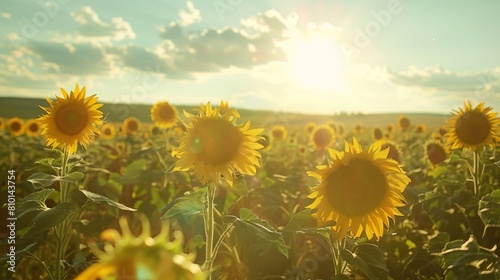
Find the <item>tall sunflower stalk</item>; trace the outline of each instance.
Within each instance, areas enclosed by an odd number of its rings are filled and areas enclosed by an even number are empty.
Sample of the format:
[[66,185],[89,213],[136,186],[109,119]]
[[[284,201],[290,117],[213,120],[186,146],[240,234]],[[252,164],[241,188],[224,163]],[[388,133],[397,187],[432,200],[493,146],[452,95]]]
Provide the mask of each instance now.
[[470,101],[466,101],[463,107],[453,112],[453,116],[449,122],[448,137],[447,144],[452,150],[462,149],[466,151],[472,151],[472,166],[468,161],[467,164],[473,183],[473,194],[478,200],[481,196],[481,183],[485,166],[480,162],[481,154],[481,150],[488,146],[495,147],[495,143],[500,142],[500,119],[495,117],[499,114],[492,111],[493,107],[485,107],[483,102],[479,103],[476,107],[473,107]]
[[259,162],[260,154],[257,150],[264,146],[258,143],[260,137],[258,136],[262,129],[250,129],[250,122],[240,125],[235,122],[240,116],[237,111],[228,107],[227,103],[221,102],[221,106],[213,109],[210,103],[206,105],[202,104],[198,114],[194,115],[184,112],[186,116],[191,122],[186,125],[186,134],[181,137],[179,147],[173,149],[172,155],[178,158],[174,171],[185,171],[192,169],[200,181],[207,187],[206,198],[204,206],[204,221],[206,249],[205,260],[202,269],[210,275],[217,252],[223,238],[231,231],[226,229],[219,238],[218,242],[214,243],[215,218],[214,213],[214,200],[218,186],[224,181],[233,187],[233,173],[238,172],[245,174],[254,175]]
[[[69,157],[76,152],[79,143],[85,148],[99,131],[98,127],[102,122],[102,113],[99,109],[103,104],[97,104],[97,97],[94,95],[85,97],[86,90],[84,86],[81,91],[77,83],[74,89],[69,95],[64,89],[60,89],[64,97],[56,96],[56,101],[46,99],[51,107],[40,107],[47,113],[38,119],[43,134],[47,139],[47,145],[53,148],[62,148],[62,163],[61,168],[57,175],[63,178],[69,174],[71,167],[68,165]],[[54,277],[57,280],[64,279],[64,273],[61,263],[65,256],[66,249],[71,237],[73,214],[66,219],[55,226],[56,240],[56,253]],[[65,181],[60,181],[59,202],[60,204],[68,202],[68,197],[71,185]]]

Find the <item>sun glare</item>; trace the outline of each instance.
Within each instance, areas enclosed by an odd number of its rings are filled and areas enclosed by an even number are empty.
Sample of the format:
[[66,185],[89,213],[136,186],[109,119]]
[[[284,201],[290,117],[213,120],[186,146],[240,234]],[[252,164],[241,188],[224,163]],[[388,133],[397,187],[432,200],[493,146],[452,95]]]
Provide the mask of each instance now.
[[288,52],[288,58],[290,65],[290,69],[293,80],[306,87],[318,89],[331,90],[338,90],[342,88],[342,82],[345,66],[345,58],[342,53],[340,46],[336,43],[334,38],[328,37],[318,36],[312,38],[302,39],[304,38],[297,39],[292,43]]

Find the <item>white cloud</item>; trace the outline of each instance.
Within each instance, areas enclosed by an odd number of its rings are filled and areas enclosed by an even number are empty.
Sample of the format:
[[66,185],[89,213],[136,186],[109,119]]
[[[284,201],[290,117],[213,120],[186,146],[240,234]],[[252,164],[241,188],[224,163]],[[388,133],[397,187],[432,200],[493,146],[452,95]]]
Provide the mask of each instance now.
[[183,10],[180,10],[178,15],[179,15],[180,20],[179,24],[182,26],[188,26],[196,22],[198,22],[202,20],[201,15],[199,10],[195,8],[193,3],[191,1],[187,1],[187,6],[188,10],[187,11]]
[[126,38],[134,39],[136,35],[132,29],[131,25],[121,17],[112,18],[110,23],[105,23],[100,19],[95,11],[89,6],[84,6],[78,11],[70,14],[79,25],[77,30],[79,35],[86,38],[109,40],[110,39],[118,41],[122,40]]

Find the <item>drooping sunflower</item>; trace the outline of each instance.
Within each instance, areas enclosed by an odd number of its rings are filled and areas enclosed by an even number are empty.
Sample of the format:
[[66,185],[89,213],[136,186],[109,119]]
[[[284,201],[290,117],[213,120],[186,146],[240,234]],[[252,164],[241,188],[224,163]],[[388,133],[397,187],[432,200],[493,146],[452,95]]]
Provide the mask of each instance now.
[[405,205],[405,199],[402,194],[410,180],[397,162],[387,158],[389,149],[381,150],[382,141],[378,141],[371,146],[365,151],[354,137],[352,144],[345,142],[345,151],[329,150],[331,161],[328,166],[319,166],[317,171],[309,171],[308,175],[317,178],[320,182],[313,190],[309,197],[315,200],[307,208],[317,210],[315,214],[319,225],[327,225],[332,220],[337,223],[332,227],[335,237],[341,239],[348,233],[353,237],[359,237],[365,232],[367,239],[378,238],[384,234],[384,227],[389,227],[390,223],[389,218],[394,220],[396,215],[402,215],[397,207]]
[[328,125],[321,125],[316,127],[311,135],[310,140],[312,144],[317,151],[322,151],[329,147],[333,145],[335,141],[335,134],[332,128]]
[[400,116],[398,119],[398,123],[401,130],[404,132],[408,131],[410,127],[411,123],[409,118],[405,116]]
[[469,101],[464,103],[464,107],[458,110],[453,112],[453,116],[449,123],[447,144],[453,149],[459,149],[463,148],[471,150],[475,150],[484,146],[493,146],[500,141],[500,119],[495,117],[499,114],[495,112],[491,112],[492,107],[483,107],[485,106],[483,102],[479,103],[474,109],[470,101]]
[[22,135],[23,134],[25,129],[25,125],[23,120],[17,117],[16,117],[9,119],[7,122],[7,127],[11,135],[16,136]]
[[170,242],[169,233],[169,228],[163,223],[161,231],[155,238],[150,236],[150,225],[146,217],[141,218],[142,226],[142,232],[139,236],[135,236],[132,232],[125,218],[121,217],[119,221],[121,229],[121,235],[116,229],[107,229],[101,233],[101,237],[105,242],[104,251],[94,244],[90,244],[91,251],[99,258],[98,262],[93,264],[77,276],[75,280],[121,279],[145,279],[152,280],[175,279],[198,280],[206,279],[199,266],[193,263],[194,255],[185,254],[182,249],[183,237],[182,232],[176,230],[173,234],[175,239]]
[[287,136],[287,132],[286,128],[282,125],[274,125],[271,132],[273,137],[273,141],[280,142],[285,140]]
[[155,104],[151,109],[151,118],[156,125],[161,128],[169,128],[174,126],[177,120],[178,116],[177,109],[166,101],[160,101]]
[[41,134],[46,136],[47,140],[47,145],[56,148],[61,146],[71,154],[75,153],[79,142],[85,149],[96,134],[99,134],[98,126],[102,123],[102,118],[103,114],[99,109],[103,104],[97,104],[97,95],[85,96],[87,88],[83,87],[81,91],[77,83],[73,91],[69,94],[62,88],[60,88],[63,98],[56,96],[57,100],[54,101],[47,98],[50,107],[40,107],[47,113],[38,119],[42,132]]
[[231,113],[232,109],[224,114],[220,113],[219,108],[214,108],[208,103],[205,107],[205,112],[194,115],[187,113],[186,115],[191,121],[190,125],[186,123],[187,133],[180,138],[180,145],[172,151],[172,155],[178,158],[174,171],[185,171],[192,168],[197,176],[204,184],[208,183],[216,185],[221,180],[221,176],[232,186],[234,172],[237,171],[243,174],[255,175],[256,171],[256,166],[260,165],[258,159],[261,155],[257,150],[262,148],[262,145],[258,143],[260,133],[264,129],[250,129],[250,122],[247,122],[243,125],[236,125],[237,118],[235,113]]
[[135,134],[139,131],[141,124],[139,120],[137,118],[133,117],[127,117],[123,122],[122,127],[122,131],[127,134],[131,135]]
[[40,129],[40,127],[38,121],[35,119],[31,119],[26,122],[26,134],[31,137],[35,137],[39,135]]
[[109,123],[105,123],[105,124],[101,126],[100,130],[101,134],[101,137],[106,140],[112,139],[115,135],[116,134],[115,127],[115,126]]
[[445,146],[444,147],[440,141],[435,139],[431,139],[424,144],[426,154],[429,161],[432,165],[434,167],[435,167],[442,162],[446,160],[448,156],[448,152]]

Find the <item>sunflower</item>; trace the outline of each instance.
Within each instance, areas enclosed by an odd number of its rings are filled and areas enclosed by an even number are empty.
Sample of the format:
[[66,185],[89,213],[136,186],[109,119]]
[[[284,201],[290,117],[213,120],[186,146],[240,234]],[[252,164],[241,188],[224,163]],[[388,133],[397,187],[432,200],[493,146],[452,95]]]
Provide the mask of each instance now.
[[374,128],[372,134],[373,139],[376,140],[381,140],[383,137],[384,136],[382,130],[379,128]]
[[314,130],[317,125],[315,124],[317,123],[311,122],[310,122],[306,124],[305,129],[307,134],[310,135],[311,135],[311,134]]
[[350,235],[355,238],[361,236],[364,231],[368,239],[377,238],[383,235],[384,226],[389,227],[389,218],[394,220],[396,215],[402,215],[397,208],[406,204],[402,193],[410,181],[397,162],[387,158],[389,149],[381,150],[382,141],[378,141],[363,151],[357,140],[353,137],[353,145],[346,141],[344,152],[328,149],[332,160],[328,166],[319,166],[317,171],[309,171],[308,175],[317,178],[320,182],[308,197],[315,200],[307,208],[317,210],[315,214],[319,225],[327,225],[332,220],[337,223],[332,227],[335,237],[341,239],[350,231]]
[[448,153],[446,147],[441,144],[439,140],[437,140],[433,139],[424,144],[427,157],[433,167],[435,167],[439,164],[447,159]]
[[335,134],[333,129],[328,125],[321,125],[316,127],[311,135],[311,142],[316,150],[320,151],[324,150],[332,145],[335,141]]
[[196,115],[192,115],[186,112],[186,116],[191,119],[191,123],[186,125],[187,129],[187,133],[180,138],[180,145],[172,151],[172,156],[179,158],[173,171],[183,171],[192,168],[199,179],[204,183],[218,184],[222,175],[225,180],[232,186],[234,172],[238,171],[243,174],[255,175],[256,171],[256,166],[260,165],[258,159],[261,156],[257,150],[262,148],[262,145],[258,143],[260,132],[264,129],[250,129],[250,122],[246,122],[243,126],[235,123],[237,118],[234,113],[229,113],[221,114],[218,108],[212,108],[209,102],[205,107],[205,111]]
[[0,130],[3,130],[5,127],[5,123],[4,119],[0,117]]
[[280,142],[286,139],[287,135],[287,131],[285,127],[282,125],[275,125],[274,127],[273,125],[272,132],[273,140],[277,142]]
[[464,108],[461,108],[457,111],[453,111],[453,117],[450,122],[447,136],[449,137],[447,142],[451,149],[459,149],[463,148],[467,149],[474,150],[484,146],[493,146],[500,141],[500,119],[495,117],[498,113],[490,112],[493,107],[484,107],[483,101],[474,108],[469,100],[468,103],[464,102]]
[[421,124],[417,125],[416,129],[416,133],[424,133],[427,129],[425,125],[426,124]]
[[31,119],[26,122],[26,134],[31,137],[35,137],[39,135],[40,127],[38,121],[35,119]]
[[390,123],[387,127],[387,131],[390,135],[391,134],[395,132],[395,128],[393,123]]
[[362,133],[363,131],[363,126],[361,124],[357,124],[354,128],[354,132],[357,134]]
[[[222,116],[223,115],[229,112],[230,113],[232,114],[236,112],[235,111],[234,109],[230,109],[229,104],[227,100],[221,100],[219,106],[219,112]],[[207,104],[201,103],[199,108],[195,108],[195,112],[196,111],[199,113],[205,113],[206,111]],[[238,116],[239,118],[239,115]]]
[[99,129],[96,127],[102,123],[101,119],[103,114],[99,109],[103,104],[97,104],[97,98],[94,94],[85,98],[86,90],[84,86],[81,91],[77,83],[73,91],[68,94],[64,89],[60,88],[64,98],[56,96],[57,101],[46,99],[51,107],[40,107],[47,113],[38,119],[42,132],[41,134],[46,136],[48,145],[54,148],[61,146],[71,154],[75,153],[79,142],[85,149],[95,135],[99,135]]
[[175,239],[170,242],[169,233],[169,228],[164,223],[160,233],[154,238],[150,236],[150,225],[147,218],[142,217],[142,233],[138,236],[134,236],[125,218],[121,217],[119,221],[122,233],[120,234],[116,229],[107,229],[101,233],[101,237],[105,242],[104,251],[94,244],[90,244],[91,251],[99,258],[98,262],[93,264],[77,276],[74,280],[111,279],[149,279],[153,280],[172,279],[201,280],[205,278],[201,269],[198,265],[193,263],[194,255],[185,254],[182,249],[183,235],[179,230],[173,233]]
[[112,139],[115,135],[116,133],[115,128],[112,124],[108,123],[106,123],[100,128],[101,136],[103,139],[107,140]]
[[122,127],[122,131],[126,133],[127,134],[131,134],[129,135],[135,134],[139,131],[141,124],[139,120],[137,118],[133,117],[127,117],[123,122]]
[[405,116],[400,116],[398,119],[398,123],[401,130],[405,132],[406,130],[407,132],[410,127],[411,123],[409,118]]
[[271,149],[272,145],[271,138],[270,136],[266,134],[262,134],[260,140],[259,138],[258,143],[262,145],[262,151],[269,151]]
[[177,121],[178,115],[176,108],[168,103],[167,101],[160,101],[155,104],[151,109],[151,118],[156,125],[161,128],[169,128],[174,126],[176,121]]
[[448,132],[448,127],[444,125],[440,127],[439,126],[438,132],[441,136],[445,136]]
[[382,145],[382,150],[389,149],[388,158],[392,159],[398,162],[400,162],[400,154],[398,146],[396,144],[389,142],[384,142]]
[[10,119],[7,122],[7,126],[9,131],[11,135],[16,136],[22,135],[24,133],[25,127],[24,121],[22,119],[15,117]]

